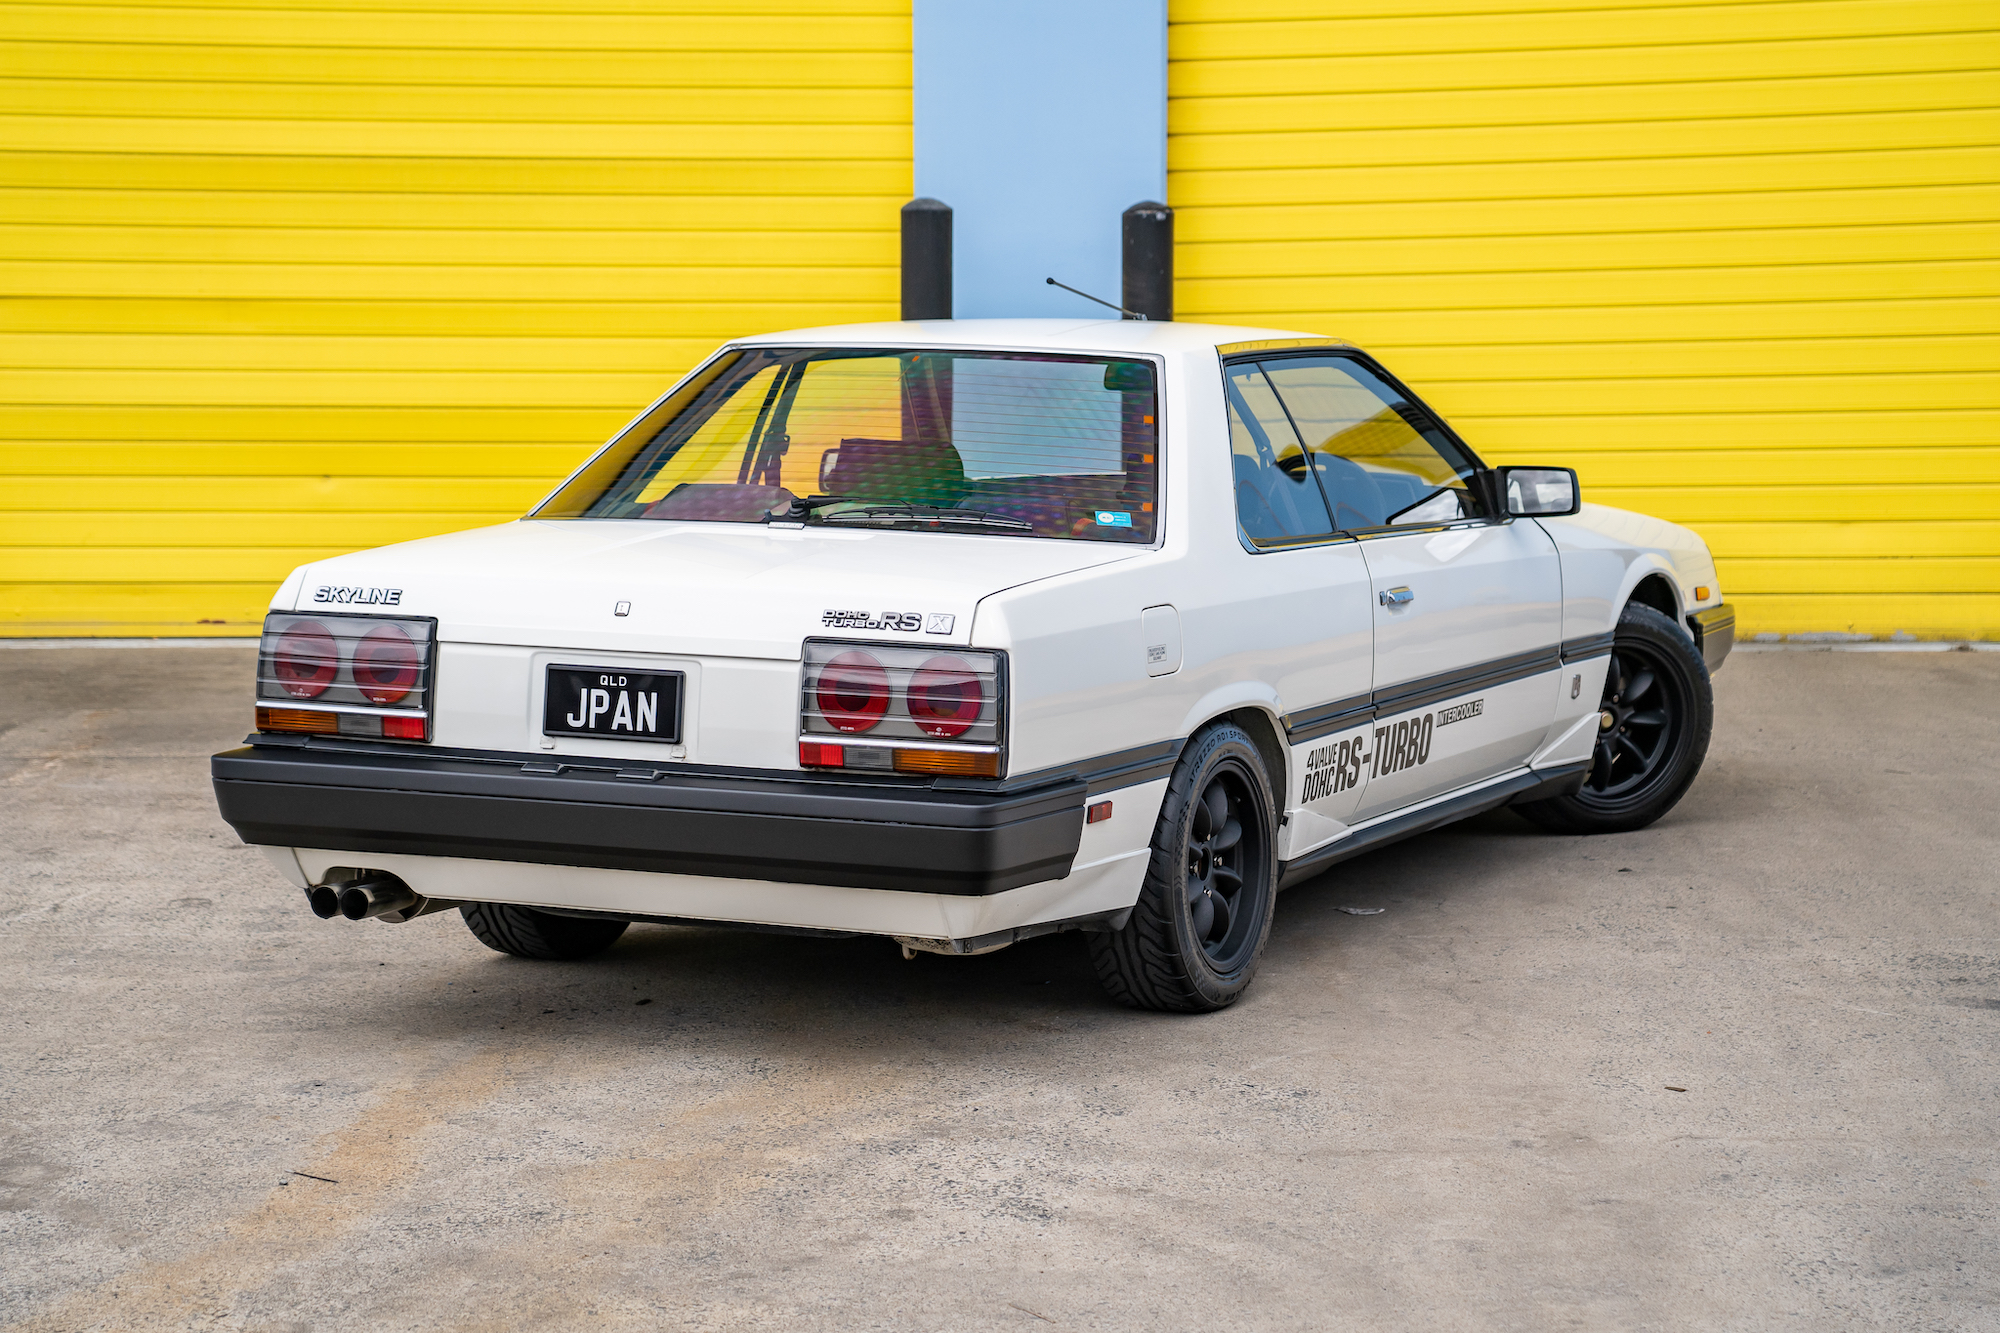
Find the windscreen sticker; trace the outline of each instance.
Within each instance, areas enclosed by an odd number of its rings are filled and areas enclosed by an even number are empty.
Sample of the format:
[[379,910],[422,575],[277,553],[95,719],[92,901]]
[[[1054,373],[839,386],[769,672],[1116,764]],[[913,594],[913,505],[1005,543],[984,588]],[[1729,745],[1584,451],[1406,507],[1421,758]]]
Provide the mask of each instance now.
[[1133,518],[1131,513],[1126,511],[1095,511],[1095,522],[1101,526],[1120,527],[1129,528],[1133,526]]

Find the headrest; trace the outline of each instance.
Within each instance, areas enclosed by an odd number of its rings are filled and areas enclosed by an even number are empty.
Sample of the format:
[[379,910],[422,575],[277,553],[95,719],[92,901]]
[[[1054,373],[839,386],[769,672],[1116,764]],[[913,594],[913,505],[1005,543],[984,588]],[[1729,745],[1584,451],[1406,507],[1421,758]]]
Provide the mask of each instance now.
[[821,489],[825,494],[843,495],[866,501],[908,502],[946,507],[956,505],[969,487],[957,449],[940,440],[843,439],[836,450],[830,450],[821,465]]

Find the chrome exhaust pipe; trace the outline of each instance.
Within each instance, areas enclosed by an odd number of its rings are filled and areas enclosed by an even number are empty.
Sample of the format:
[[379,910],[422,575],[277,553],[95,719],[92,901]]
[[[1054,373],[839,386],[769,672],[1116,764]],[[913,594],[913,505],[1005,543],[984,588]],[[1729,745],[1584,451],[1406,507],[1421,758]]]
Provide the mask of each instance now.
[[341,885],[338,894],[338,908],[341,915],[350,920],[355,921],[401,912],[416,905],[419,897],[397,878],[376,875]]
[[309,905],[314,914],[322,920],[329,920],[340,913],[339,890],[334,885],[322,884],[311,887],[307,891]]

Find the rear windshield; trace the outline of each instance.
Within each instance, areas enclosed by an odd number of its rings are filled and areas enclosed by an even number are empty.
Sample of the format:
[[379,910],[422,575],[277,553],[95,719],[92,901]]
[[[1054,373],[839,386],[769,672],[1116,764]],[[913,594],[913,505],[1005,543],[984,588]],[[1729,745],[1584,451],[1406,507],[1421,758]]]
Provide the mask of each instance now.
[[818,525],[1128,542],[1152,541],[1156,506],[1156,391],[1153,365],[1141,360],[1021,353],[972,353],[925,350],[754,349],[724,357],[632,428],[534,515],[538,518],[604,518],[709,522],[801,522]]

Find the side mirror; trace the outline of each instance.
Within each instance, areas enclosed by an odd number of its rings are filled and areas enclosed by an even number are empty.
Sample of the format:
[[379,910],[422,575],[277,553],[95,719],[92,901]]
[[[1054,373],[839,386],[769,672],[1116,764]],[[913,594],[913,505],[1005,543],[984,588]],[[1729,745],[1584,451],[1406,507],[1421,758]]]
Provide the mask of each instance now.
[[1550,517],[1576,514],[1580,507],[1577,473],[1572,469],[1551,467],[1504,467],[1497,470],[1497,478],[1507,515],[1517,517]]

